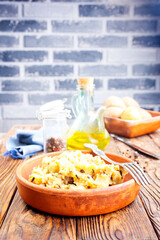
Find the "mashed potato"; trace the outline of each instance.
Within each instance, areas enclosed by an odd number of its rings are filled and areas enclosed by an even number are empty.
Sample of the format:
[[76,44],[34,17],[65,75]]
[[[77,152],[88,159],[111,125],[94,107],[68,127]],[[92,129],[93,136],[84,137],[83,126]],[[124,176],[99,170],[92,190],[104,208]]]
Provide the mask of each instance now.
[[121,166],[117,165],[111,165],[107,164],[98,156],[93,157],[91,154],[84,154],[78,150],[76,151],[66,151],[61,154],[57,156],[51,157],[44,157],[42,161],[42,167],[34,167],[32,173],[29,177],[29,181],[39,185],[52,188],[65,189],[87,189],[102,188],[117,184],[122,183],[125,175],[127,173]]

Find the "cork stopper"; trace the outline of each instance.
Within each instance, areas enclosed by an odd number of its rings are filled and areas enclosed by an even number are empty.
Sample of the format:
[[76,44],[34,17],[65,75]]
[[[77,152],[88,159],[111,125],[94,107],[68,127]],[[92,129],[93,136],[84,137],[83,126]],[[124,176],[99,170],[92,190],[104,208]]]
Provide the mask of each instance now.
[[78,81],[78,85],[82,86],[83,88],[84,89],[85,89],[89,86],[93,86],[94,78],[79,78]]

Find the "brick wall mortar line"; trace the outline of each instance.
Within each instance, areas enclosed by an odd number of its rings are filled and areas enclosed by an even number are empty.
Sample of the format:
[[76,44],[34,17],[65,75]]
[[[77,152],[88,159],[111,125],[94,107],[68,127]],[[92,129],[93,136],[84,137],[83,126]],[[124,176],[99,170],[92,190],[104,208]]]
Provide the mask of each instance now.
[[103,87],[104,85],[103,89],[108,90],[108,78],[107,78],[103,80]]
[[132,41],[133,37],[132,36],[128,36],[128,48],[132,49]]
[[113,36],[124,37],[128,37],[128,35],[132,36],[133,37],[138,36],[142,37],[140,36],[156,36],[160,35],[159,33],[155,32],[146,32],[148,31],[144,32],[135,32],[137,31],[133,32],[127,31],[129,32],[108,32],[107,36]]
[[104,63],[106,63],[104,62],[109,63],[108,55],[108,51],[103,51],[103,55],[102,62]]
[[[45,92],[42,90],[34,90],[29,92],[21,91],[14,91],[14,93],[11,91],[4,91],[1,93],[6,94],[21,94],[19,95],[28,94],[39,94],[46,95],[48,93],[62,94],[70,95],[70,93],[72,93],[76,91],[76,88],[71,90],[70,91],[69,93],[67,89],[65,90],[57,90],[53,93],[53,91],[49,91]],[[108,78],[107,76],[104,80],[104,86],[101,90],[97,89],[95,89],[95,94],[99,94],[103,96],[103,94],[108,93],[112,94],[116,95],[115,94],[124,96],[125,91],[127,93],[128,93],[128,89],[117,89],[119,90],[112,89],[108,89]],[[149,94],[159,93],[159,90],[147,90],[135,89],[131,89],[130,92],[130,94],[142,94],[151,93]],[[80,76],[77,76],[73,79],[76,79]],[[52,87],[54,86],[51,83]],[[53,81],[54,83],[54,79],[52,79]]]
[[74,65],[74,74],[75,78],[78,78],[79,76],[78,70],[79,66],[79,63],[78,65]]
[[1,112],[2,118],[1,118],[3,121],[4,117],[4,106],[2,104],[1,108]]
[[[39,48],[41,47],[37,48],[33,47],[26,47],[22,50],[25,51],[50,51],[55,50],[53,51],[58,52],[65,51],[63,52],[77,51],[81,52],[82,51],[89,51],[87,52],[96,51],[106,51],[110,49],[111,50],[116,50],[114,51],[120,50],[129,49],[125,47],[105,47],[107,48],[99,47],[89,47],[91,48],[86,47],[82,47],[80,48],[75,45],[77,45],[76,41],[78,40],[75,38],[75,43],[73,47],[56,47],[50,48],[52,47],[46,48],[48,47],[44,48],[46,47]],[[0,48],[1,51],[1,49],[8,50],[10,49],[6,48]],[[149,50],[149,52],[151,48],[146,48],[146,50]],[[20,50],[18,49],[12,48],[12,50],[14,49],[16,50]],[[134,48],[138,50],[139,50],[138,46],[137,48]],[[143,48],[144,49],[145,51],[145,48]]]
[[20,78],[24,78],[25,77],[25,73],[24,64],[22,65],[23,64],[19,65],[20,73]]
[[55,82],[53,78],[50,82],[49,80],[49,84],[50,88],[49,87],[50,91],[51,92],[56,92],[55,87]]
[[22,3],[20,4],[18,4],[18,20],[20,18],[21,20],[22,16],[22,7],[23,7]]
[[[157,21],[159,20],[159,16],[149,16],[149,19],[148,16],[140,16],[134,15],[136,16],[131,16],[131,17],[127,15],[128,16],[124,16],[118,17],[120,16],[98,17],[82,17],[78,16],[73,18],[65,18],[64,16],[63,20],[72,21],[78,21],[82,22],[94,20],[95,21],[130,21],[144,21],[157,20]],[[52,21],[56,20],[57,21],[62,21],[62,19],[57,17],[35,17],[37,16],[31,17],[27,17],[23,16],[20,12],[19,17],[7,17],[9,16],[0,17],[0,21],[3,20],[14,20],[27,21],[31,20],[42,21],[48,21],[46,20]],[[23,4],[22,6],[22,12],[23,10]],[[19,3],[17,4],[21,4],[23,3]],[[1,2],[0,4],[1,6]]]
[[[131,37],[141,36],[139,37],[144,36],[159,36],[160,34],[155,32],[106,32],[103,36],[108,36],[121,37],[128,37],[128,35],[133,36]],[[98,38],[102,37],[102,35],[103,34],[95,33],[83,33],[85,34],[78,33],[77,35],[80,37],[100,37]],[[70,34],[73,35],[73,34],[74,33]]]
[[158,34],[160,34],[160,20],[158,20],[157,31]]
[[[34,76],[30,77],[32,76],[28,76],[23,78],[21,77],[2,77],[1,76],[0,81],[3,81],[7,79],[8,80],[25,80],[25,79],[29,81],[35,80],[40,81],[43,79],[50,80],[54,79],[55,80],[60,80],[69,79],[73,80],[76,78],[73,76],[36,76],[36,77]],[[145,78],[154,79],[159,79],[160,77],[158,76],[134,76],[130,77],[127,77],[127,79],[138,79],[136,80],[143,79],[147,79]],[[126,80],[126,76],[119,76],[121,77],[115,76],[109,76],[103,77],[105,76],[101,76],[99,77],[95,77],[102,80],[106,78],[107,77],[109,79],[113,79],[113,80],[118,78]]]
[[127,64],[128,74],[127,73],[128,78],[131,78],[132,74],[132,66],[129,64]]
[[[67,48],[66,51],[69,49],[71,49],[68,51],[73,51],[71,50],[76,51],[80,51],[81,50],[78,46],[78,36],[75,36],[74,34],[73,39],[73,48]],[[63,50],[62,49],[62,51],[63,51]],[[65,51],[65,50],[64,49],[64,51]]]
[[96,0],[98,1],[92,2],[93,1],[89,2],[89,1],[84,2],[86,1],[82,2],[79,3],[77,2],[78,5],[108,5],[108,0],[107,0],[107,4],[106,1],[106,0],[103,1],[103,2]]
[[159,91],[160,91],[160,78],[158,79],[156,79],[156,89],[154,90]]
[[25,105],[29,105],[28,98],[28,93],[23,92],[23,104]]
[[120,96],[124,96],[125,92],[127,94],[126,96],[129,94],[129,95],[133,97],[134,94],[144,94],[151,93],[149,94],[159,93],[158,91],[152,90],[143,90],[135,89],[131,89],[129,93],[128,93],[128,90],[127,89],[123,89],[119,90],[120,89],[116,90],[108,90],[107,88],[107,91],[103,90],[105,91],[101,91],[98,93],[96,90],[95,95],[97,92],[97,94],[101,94],[103,97],[103,95],[105,92],[110,94],[108,95],[112,95],[112,94]]
[[24,63],[20,63],[21,66],[21,64],[26,66],[27,67],[34,66],[32,65],[41,66],[49,65],[56,66],[54,65],[58,66],[56,65],[61,66],[65,66],[69,65],[73,66],[73,63],[75,62],[51,62],[53,63],[45,62],[47,63],[43,62],[22,62]]
[[[10,31],[0,31],[0,35],[3,36],[3,35],[12,36],[16,36],[23,35],[21,36],[25,35],[23,36],[27,35],[29,36],[36,35],[34,36],[39,36],[43,35],[41,36],[47,35],[47,33],[47,30],[42,31],[44,32],[33,32],[35,31],[31,32],[29,32],[25,31],[27,32],[23,32],[17,31],[18,32]],[[48,34],[49,35],[54,35],[52,33],[50,34]],[[60,35],[64,34],[62,33],[60,34]],[[59,35],[59,33],[57,34],[58,35]],[[73,36],[73,33],[72,34]]]
[[45,61],[45,64],[49,63],[47,64],[53,64],[54,62],[53,56],[54,52],[54,50],[49,50],[48,53],[48,61]]
[[[45,36],[56,36],[54,37],[63,36],[71,36],[75,35],[82,37],[102,37],[102,35],[103,34],[98,32],[90,33],[81,33],[65,32],[66,33],[61,32],[57,32],[47,33],[47,31],[43,31],[45,32],[23,32],[25,33],[17,32],[0,32],[1,35],[10,35],[15,36],[13,35],[21,34],[25,36],[36,36],[40,37]],[[129,33],[132,36],[155,36],[160,35],[159,33],[155,32],[105,32],[103,36],[108,36],[127,37]]]
[[46,20],[47,24],[47,30],[48,34],[52,32],[52,30],[51,21],[48,19]]
[[24,50],[24,40],[22,35],[20,35],[19,38],[19,45],[18,49],[20,50]]
[[[78,62],[76,64],[74,62],[54,62],[54,63],[52,63],[51,65],[55,66],[54,65],[58,65],[58,66],[66,66],[66,65],[70,65],[73,66],[74,64],[76,66],[78,65],[82,67],[87,65],[87,66],[96,66],[96,65],[119,66],[119,65],[126,65],[127,66],[127,64],[124,64],[124,63],[116,63],[116,64],[114,64],[112,63],[112,64],[104,63],[104,64],[101,63],[99,62]],[[44,62],[24,62],[24,63],[26,67],[33,66],[33,65],[37,65],[37,66],[50,65],[49,63],[46,63],[46,64]],[[13,64],[11,63],[11,65],[16,65],[17,66],[23,65],[23,63],[21,63],[17,65],[17,62],[13,62]],[[10,64],[3,64],[3,65],[6,65],[9,66]],[[16,63],[16,64],[14,64],[14,63]]]
[[[105,20],[110,21],[131,21],[133,20],[142,21],[159,20],[159,16],[149,16],[149,19],[147,15],[141,16],[135,15],[131,16],[127,15],[124,15],[120,16],[97,16],[99,17],[95,16],[96,17],[92,16],[91,17],[85,16],[87,17],[83,16],[80,16],[76,18],[72,19],[63,19],[66,20],[72,21],[71,20],[75,21],[79,20],[80,21],[88,21],[92,20],[101,21]],[[51,18],[51,20],[54,20],[61,21],[60,19],[56,18],[52,17],[54,18]],[[36,18],[35,16],[35,19],[39,19],[41,18]]]
[[[73,47],[62,48],[58,47],[48,48],[43,47],[41,48],[36,48],[32,47],[26,48],[22,48],[22,46],[18,47],[9,47],[2,48],[4,47],[0,47],[0,52],[11,51],[11,52],[18,51],[22,51],[26,52],[30,51],[34,51],[36,52],[41,51],[50,52],[48,51],[60,52],[64,52],[79,51],[77,52],[85,51],[89,52],[96,51],[101,51],[99,52],[108,51],[119,51],[130,50],[144,52],[151,52],[156,49],[154,48],[149,48],[145,47],[140,49],[140,47],[135,48],[133,49],[134,48],[116,47],[110,47],[102,48],[98,47],[86,48],[78,48],[76,45],[73,49]],[[23,38],[22,41],[23,43]]]
[[[16,21],[28,21],[32,20],[39,21],[45,21],[49,18],[41,18],[31,17],[29,18],[28,16],[28,18],[21,16],[21,12],[20,15],[17,17],[7,17],[9,16],[0,17],[0,21],[9,21],[7,20]],[[22,6],[22,13],[23,11],[23,4]],[[56,19],[57,21],[57,18]]]
[[[3,36],[13,36],[18,37],[19,35],[26,36],[34,36],[41,37],[45,36],[47,37],[52,36],[56,37],[63,36],[67,37],[65,36],[72,37],[70,36],[87,37],[102,37],[102,34],[98,32],[92,33],[82,33],[64,32],[66,33],[60,32],[54,32],[50,33],[46,31],[42,32],[11,32],[13,31],[8,32],[4,32],[0,31],[0,35]],[[108,36],[127,37],[128,35],[128,34],[132,36],[156,36],[160,35],[159,33],[153,32],[105,32],[103,36]]]
[[160,49],[157,49],[156,52],[156,56],[157,62],[160,62]]
[[112,5],[117,4],[122,5],[123,4],[127,4],[128,2],[128,0],[120,0],[122,1],[116,0],[107,0],[107,4],[114,4]]
[[[3,79],[3,81],[7,79],[8,80],[19,80],[19,81],[23,80],[27,79],[26,80],[30,81],[34,80],[41,81],[44,79],[45,80],[58,80],[56,79],[60,80],[69,79],[74,80],[75,78],[75,76],[52,76],[54,77],[50,76],[28,76],[26,77],[1,77],[1,82]],[[106,78],[113,80],[116,79],[120,79],[118,78],[123,79],[138,79],[136,80],[143,79],[152,79],[154,80],[159,79],[159,76],[133,76],[125,78],[127,77],[125,76],[119,76],[121,77],[115,76],[107,76],[105,77],[102,76],[98,77],[94,77],[102,80],[104,80]],[[75,75],[78,76],[78,75],[79,74]]]
[[107,30],[106,32],[106,20],[105,17],[102,21],[102,34],[106,34]]
[[22,66],[23,63],[17,64],[17,62],[8,62],[10,63],[6,62],[2,62],[1,61],[0,66],[4,66],[11,67],[9,66],[13,67],[16,66],[14,67],[19,67],[20,65],[21,64]]
[[134,14],[134,5],[132,4],[130,4],[130,10],[129,8],[130,12],[130,19],[135,17]]

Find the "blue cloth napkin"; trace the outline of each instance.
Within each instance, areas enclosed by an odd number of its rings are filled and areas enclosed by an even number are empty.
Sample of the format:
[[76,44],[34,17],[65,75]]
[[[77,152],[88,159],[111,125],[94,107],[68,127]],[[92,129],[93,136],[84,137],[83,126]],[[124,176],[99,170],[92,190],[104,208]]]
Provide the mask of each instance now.
[[7,150],[8,151],[3,154],[4,156],[8,156],[8,155],[15,159],[20,159],[18,158],[24,159],[37,153],[38,152],[43,150],[43,130],[42,128],[38,130],[23,130],[17,129],[16,132],[15,136],[12,136],[6,141],[5,146]]

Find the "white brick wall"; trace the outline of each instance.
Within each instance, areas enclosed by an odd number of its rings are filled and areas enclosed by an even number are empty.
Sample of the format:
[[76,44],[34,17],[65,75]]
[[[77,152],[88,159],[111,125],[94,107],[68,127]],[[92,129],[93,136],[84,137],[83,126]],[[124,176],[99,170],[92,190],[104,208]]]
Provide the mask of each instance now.
[[0,0],[0,131],[6,132],[11,128],[13,124],[34,123],[39,123],[35,117],[35,113],[39,106],[45,102],[66,97],[67,99],[66,107],[71,109],[71,98],[76,89],[76,79],[79,77],[94,76],[96,81],[95,98],[95,106],[98,107],[102,104],[106,97],[113,95],[121,96],[128,95],[133,97],[138,100],[141,106],[147,108],[160,111],[160,5],[159,1],[140,0],[78,0],[74,1],[66,0],[57,1],[51,0],[31,2],[33,1],[20,1],[16,0],[8,1]]

